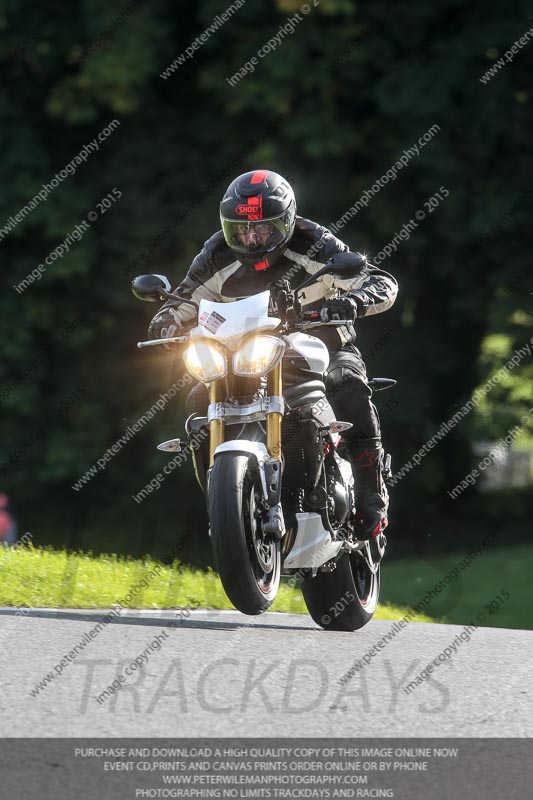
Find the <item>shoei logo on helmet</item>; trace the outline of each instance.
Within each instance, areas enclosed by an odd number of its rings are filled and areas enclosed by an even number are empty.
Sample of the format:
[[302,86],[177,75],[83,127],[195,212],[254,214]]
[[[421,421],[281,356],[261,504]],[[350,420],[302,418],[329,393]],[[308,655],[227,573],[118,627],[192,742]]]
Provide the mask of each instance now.
[[236,207],[236,213],[240,215],[258,214],[260,210],[260,205],[244,205],[242,204]]
[[250,196],[248,199],[248,203],[239,204],[236,208],[236,213],[241,216],[247,215],[249,220],[257,220],[262,219],[263,215],[262,207],[263,203],[263,198],[259,195],[257,196]]

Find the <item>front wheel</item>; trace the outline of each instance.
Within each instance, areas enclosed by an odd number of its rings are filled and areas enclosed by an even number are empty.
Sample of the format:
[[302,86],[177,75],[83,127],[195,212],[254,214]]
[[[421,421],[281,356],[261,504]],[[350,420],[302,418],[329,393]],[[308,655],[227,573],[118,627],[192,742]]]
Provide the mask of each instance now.
[[273,602],[279,588],[281,567],[280,544],[271,535],[263,533],[260,509],[262,494],[260,479],[255,460],[249,456],[227,452],[216,456],[209,480],[209,504],[210,532],[216,567],[226,594],[234,606],[244,614],[255,615],[265,612]]
[[313,577],[306,577],[302,584],[302,592],[309,613],[315,622],[326,630],[337,631],[353,631],[361,628],[369,622],[377,606],[380,586],[380,567],[373,573],[364,559],[356,553],[344,553],[338,560],[335,569],[331,572],[319,572]]

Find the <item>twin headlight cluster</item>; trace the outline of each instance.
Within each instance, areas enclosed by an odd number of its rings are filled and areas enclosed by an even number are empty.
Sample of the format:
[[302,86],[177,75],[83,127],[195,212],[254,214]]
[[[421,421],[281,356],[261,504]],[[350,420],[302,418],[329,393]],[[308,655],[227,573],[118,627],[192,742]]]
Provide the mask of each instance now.
[[[273,369],[282,357],[285,349],[285,343],[279,338],[271,336],[261,335],[250,339],[235,352],[232,357],[233,374],[244,377],[256,377],[264,375]],[[228,364],[228,356],[222,347],[207,339],[200,339],[188,347],[183,354],[184,362],[187,369],[198,380],[207,383],[222,378],[227,374]]]

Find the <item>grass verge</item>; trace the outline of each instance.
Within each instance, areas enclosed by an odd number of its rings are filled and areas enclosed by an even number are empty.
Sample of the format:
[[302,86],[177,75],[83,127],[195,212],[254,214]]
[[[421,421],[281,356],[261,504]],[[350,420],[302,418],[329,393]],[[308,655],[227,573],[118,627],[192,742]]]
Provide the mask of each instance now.
[[[424,611],[439,621],[457,624],[468,624],[481,614],[485,614],[485,621],[476,623],[484,626],[526,629],[533,629],[532,577],[533,571],[533,546],[519,546],[510,548],[488,549],[472,562],[470,566],[459,574],[458,580],[451,583],[434,597]],[[404,559],[393,562],[384,561],[382,568],[382,599],[391,603],[403,602],[414,607],[421,602],[426,592],[433,588],[465,558],[465,552],[431,559],[431,563],[421,558]],[[510,596],[495,612],[489,603],[503,591],[508,592]]]
[[[160,609],[192,606],[226,609],[233,608],[224,592],[218,576],[212,570],[205,572],[176,563],[171,566],[162,565],[148,558],[141,560],[127,559],[113,555],[74,554],[29,546],[14,548],[0,547],[0,606],[44,607],[107,608],[118,601],[123,607]],[[282,583],[272,610],[295,613],[307,613],[301,592]],[[393,620],[402,618],[410,610],[404,606],[381,603],[375,615],[376,619]],[[427,615],[419,614],[412,618],[416,621],[431,621]],[[157,565],[161,568],[157,575],[150,577],[150,573]]]

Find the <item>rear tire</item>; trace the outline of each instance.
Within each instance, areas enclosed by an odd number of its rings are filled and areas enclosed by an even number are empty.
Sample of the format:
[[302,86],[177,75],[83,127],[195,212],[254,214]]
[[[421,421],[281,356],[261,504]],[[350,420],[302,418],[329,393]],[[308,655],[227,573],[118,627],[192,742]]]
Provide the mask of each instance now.
[[331,572],[318,572],[315,577],[306,577],[302,584],[302,592],[309,613],[315,622],[327,631],[353,631],[361,628],[371,620],[378,603],[380,584],[380,567],[374,574],[360,555],[344,553],[337,562],[336,569]]
[[262,497],[261,483],[255,460],[250,456],[227,452],[216,456],[209,480],[209,502],[210,532],[216,566],[224,589],[231,602],[242,614],[253,615],[264,613],[272,604],[279,588],[281,567],[280,544],[270,535],[263,534],[261,522],[257,513],[257,503]]

